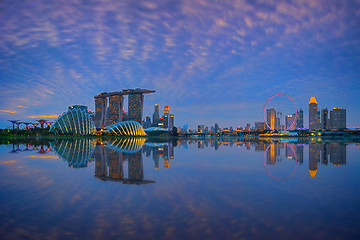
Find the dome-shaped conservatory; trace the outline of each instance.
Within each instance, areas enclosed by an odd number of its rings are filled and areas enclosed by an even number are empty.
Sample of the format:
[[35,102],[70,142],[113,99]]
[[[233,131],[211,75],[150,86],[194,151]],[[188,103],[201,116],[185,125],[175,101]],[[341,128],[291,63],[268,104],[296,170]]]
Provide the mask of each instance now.
[[137,122],[135,121],[122,121],[124,122],[120,122],[107,126],[105,132],[106,134],[122,136],[145,136],[146,134],[144,131],[143,127]]
[[78,168],[87,167],[88,162],[91,161],[94,151],[97,142],[93,139],[88,139],[80,138],[81,139],[74,138],[71,139],[57,139],[51,142],[50,143],[52,147],[59,156],[61,158],[68,162],[70,167]]
[[88,112],[79,108],[72,108],[58,117],[51,127],[49,131],[59,134],[74,135],[92,135],[96,133],[96,129],[93,121]]
[[141,150],[146,138],[118,138],[114,139],[111,139],[106,146],[107,147],[116,151],[118,151],[128,153],[135,153]]

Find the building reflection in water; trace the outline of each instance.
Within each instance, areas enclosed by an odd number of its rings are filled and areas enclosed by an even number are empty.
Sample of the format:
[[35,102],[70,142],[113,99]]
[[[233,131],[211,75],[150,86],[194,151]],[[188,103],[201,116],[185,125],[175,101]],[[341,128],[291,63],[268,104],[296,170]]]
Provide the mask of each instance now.
[[174,149],[177,145],[177,141],[170,141],[172,142],[160,143],[153,143],[149,142],[149,143],[146,142],[143,148],[143,152],[144,152],[146,156],[151,156],[151,152],[154,162],[154,168],[158,170],[159,169],[159,165],[160,157],[161,157],[164,163],[164,168],[168,168],[170,167],[170,163],[169,161],[170,159],[174,159]]
[[[146,139],[144,138],[127,138],[125,139],[120,139],[110,140],[107,144],[101,140],[97,142],[94,155],[96,163],[95,168],[95,177],[101,180],[106,181],[117,181],[121,182],[125,184],[141,184],[156,183],[151,180],[144,180],[143,162],[141,149]],[[124,178],[124,171],[123,164],[126,159],[128,162],[128,178]]]
[[[294,173],[296,169],[297,163],[297,156],[294,149],[297,146],[294,144],[282,142],[274,142],[267,146],[267,147],[264,154],[263,161],[265,170],[270,177],[277,180],[285,180],[291,177]],[[295,164],[293,169],[290,173],[290,174],[284,177],[280,177],[276,176],[269,172],[269,170],[266,165],[270,165],[274,166],[277,162],[281,162],[285,159],[290,159],[295,160]]]
[[57,139],[54,141],[50,142],[51,146],[61,159],[63,159],[68,162],[69,167],[80,168],[87,167],[88,163],[94,160],[92,158],[95,147],[96,141],[93,139],[86,139],[80,138],[82,139]]
[[[224,139],[220,138],[202,139],[178,139],[167,142],[146,142],[146,138],[128,138],[124,139],[108,139],[104,140],[98,139],[58,139],[50,143],[52,147],[62,159],[68,162],[68,166],[76,168],[86,167],[89,163],[95,159],[95,176],[100,179],[106,181],[119,181],[125,183],[137,183],[137,184],[154,182],[144,180],[144,169],[142,155],[153,159],[155,169],[162,167],[167,168],[171,167],[171,160],[174,159],[174,147],[179,145],[186,150],[191,145],[201,150],[209,147],[217,150],[222,147],[233,147],[231,146],[243,147],[248,150],[264,151],[264,164],[273,166],[285,159],[291,159],[295,161],[295,165],[304,163],[304,146],[309,146],[309,162],[308,167],[310,176],[315,177],[318,172],[318,164],[337,166],[346,164],[346,147],[347,143],[335,142],[309,142],[309,140],[298,139],[287,142],[270,139],[260,139],[248,140],[233,138]],[[43,146],[39,147],[26,145],[25,151],[35,150],[42,154],[51,148]],[[21,151],[19,145],[14,144],[12,152],[16,152]],[[127,174],[124,166],[127,161]]]
[[[95,158],[95,177],[104,181],[117,181],[126,184],[140,184],[155,183],[151,180],[144,180],[143,162],[141,150],[146,138],[127,138],[125,139],[111,139],[107,141],[100,139],[58,139],[51,143],[51,145],[59,157],[67,161],[70,167],[87,167],[88,162],[92,161],[93,157]],[[128,178],[125,178],[123,163],[128,160]]]
[[345,165],[346,163],[346,144],[344,143],[330,142],[332,143],[309,143],[309,169],[310,175],[311,177],[315,177],[318,169],[318,163],[320,163],[320,161],[322,165],[328,165],[329,160],[333,166]]

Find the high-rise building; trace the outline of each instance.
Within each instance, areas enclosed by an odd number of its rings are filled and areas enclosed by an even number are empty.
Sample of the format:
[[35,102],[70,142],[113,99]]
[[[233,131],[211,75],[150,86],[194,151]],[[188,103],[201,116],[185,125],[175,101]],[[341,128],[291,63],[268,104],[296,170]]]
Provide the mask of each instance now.
[[146,114],[145,123],[145,128],[147,128],[151,127],[151,118],[147,115]]
[[[273,108],[269,108],[271,109],[267,109],[267,122],[271,129],[276,130],[277,128],[277,123],[276,110]],[[268,130],[268,127],[267,128]]]
[[319,118],[318,105],[315,97],[313,96],[312,96],[309,102],[309,128],[310,130],[314,130],[319,128]]
[[106,118],[107,102],[107,98],[96,98],[95,101],[95,122],[94,120],[95,126],[98,130],[99,129],[106,125]]
[[142,119],[142,113],[143,107],[144,95],[141,93],[133,93],[135,94],[130,94],[128,99],[129,103],[128,104],[128,108],[129,120],[131,120],[139,122],[141,125]]
[[330,121],[331,129],[342,129],[346,128],[346,109],[334,108],[330,111]]
[[297,112],[296,128],[304,128],[303,121],[303,110],[301,109],[300,108]]
[[169,114],[169,106],[164,106],[164,116],[167,116],[168,118]]
[[293,115],[287,115],[285,118],[285,128],[289,130],[295,130],[296,128],[296,123],[294,122],[295,120],[295,114],[291,114]]
[[[110,93],[104,92],[98,95],[94,96],[95,100],[95,125],[97,129],[103,128],[111,124],[120,122],[124,119],[122,115],[123,113],[122,109],[123,105],[123,95],[129,95],[128,114],[128,120],[133,120],[139,122],[141,125],[142,119],[143,104],[144,98],[144,94],[156,92],[152,90],[136,88],[137,89],[123,89],[122,91],[112,92]],[[109,107],[106,105],[109,97]]]
[[109,103],[108,114],[107,125],[109,125],[120,122],[122,121],[123,105],[123,101],[124,97],[121,95],[116,95],[112,96],[109,96]]
[[163,119],[163,128],[168,129],[169,127],[169,116],[164,116]]
[[198,125],[198,133],[203,133],[204,131],[204,125]]
[[327,108],[323,108],[322,110],[321,108],[321,129],[328,129],[329,123],[328,114],[328,110]]
[[159,104],[155,104],[154,108],[153,119],[153,125],[156,126],[158,125],[160,116],[159,113]]
[[258,131],[265,130],[265,123],[263,122],[255,122],[255,130]]
[[250,123],[247,123],[246,126],[246,131],[250,131],[251,130],[251,126]]
[[173,129],[174,125],[174,115],[172,114],[170,114],[169,119],[169,130],[171,131]]
[[215,127],[214,128],[216,134],[219,130],[219,124],[217,123],[215,123]]

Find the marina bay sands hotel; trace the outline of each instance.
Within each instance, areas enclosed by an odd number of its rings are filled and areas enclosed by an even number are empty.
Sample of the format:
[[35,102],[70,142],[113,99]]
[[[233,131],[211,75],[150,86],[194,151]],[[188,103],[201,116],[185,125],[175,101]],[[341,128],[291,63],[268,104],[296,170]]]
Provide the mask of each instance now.
[[[117,123],[122,121],[124,97],[124,95],[129,95],[128,100],[128,120],[138,121],[136,122],[142,123],[143,104],[144,98],[144,94],[149,93],[154,93],[154,90],[135,88],[137,89],[124,89],[121,91],[113,92],[109,93],[105,92],[95,96],[95,125],[97,129],[102,129],[107,126],[112,124]],[[108,106],[108,101],[109,103],[109,109]]]

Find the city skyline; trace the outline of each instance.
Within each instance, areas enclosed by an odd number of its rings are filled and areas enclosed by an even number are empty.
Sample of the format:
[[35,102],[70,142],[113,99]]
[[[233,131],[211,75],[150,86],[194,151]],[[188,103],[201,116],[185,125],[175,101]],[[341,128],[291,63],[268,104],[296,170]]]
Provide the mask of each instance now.
[[358,85],[360,56],[360,3],[352,1],[255,1],[251,3],[244,1],[225,1],[209,3],[205,1],[110,1],[94,1],[85,5],[70,1],[65,3],[35,0],[30,3],[1,2],[0,29],[2,37],[0,41],[0,81],[2,88],[0,99],[0,128],[12,127],[8,120],[17,119],[29,123],[41,118],[52,121],[70,106],[78,104],[87,106],[91,112],[95,110],[93,98],[98,93],[127,88],[144,88],[155,89],[157,93],[145,98],[143,116],[152,116],[154,104],[169,105],[176,118],[175,126],[180,127],[188,123],[190,129],[196,129],[198,125],[213,126],[216,122],[222,127],[235,127],[262,121],[262,109],[266,100],[275,93],[282,92],[289,94],[304,112],[304,126],[308,126],[308,103],[311,96],[316,96],[320,112],[323,108],[337,108],[347,109],[347,127],[360,126],[360,112],[357,104],[360,100],[360,89]]

